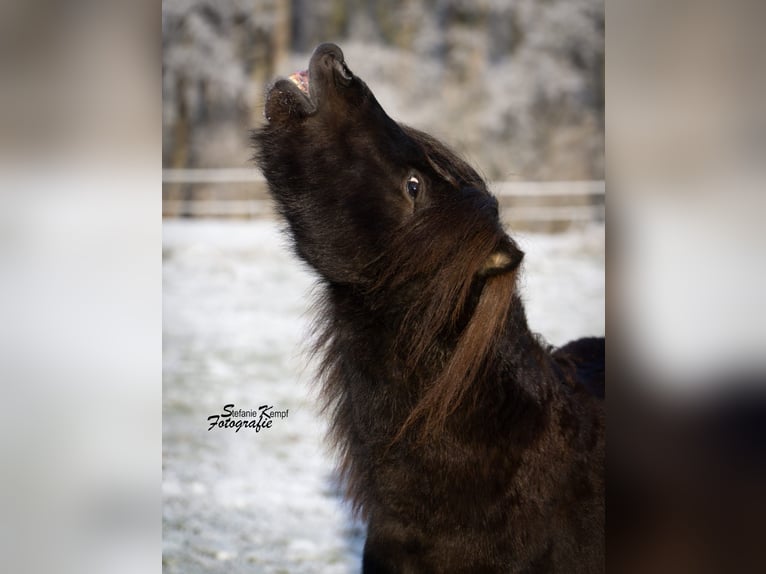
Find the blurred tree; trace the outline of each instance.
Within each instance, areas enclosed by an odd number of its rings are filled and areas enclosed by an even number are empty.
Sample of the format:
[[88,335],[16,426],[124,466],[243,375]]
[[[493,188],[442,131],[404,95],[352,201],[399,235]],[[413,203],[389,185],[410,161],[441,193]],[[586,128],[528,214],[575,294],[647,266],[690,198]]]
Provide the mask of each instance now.
[[604,6],[601,0],[405,0],[397,3],[366,0],[163,0],[163,165],[168,166],[244,166],[250,157],[246,130],[262,120],[264,89],[275,76],[305,67],[309,52],[321,41],[341,43],[354,71],[364,78],[385,102],[393,116],[439,135],[476,161],[490,178],[557,179],[603,178],[604,46]]

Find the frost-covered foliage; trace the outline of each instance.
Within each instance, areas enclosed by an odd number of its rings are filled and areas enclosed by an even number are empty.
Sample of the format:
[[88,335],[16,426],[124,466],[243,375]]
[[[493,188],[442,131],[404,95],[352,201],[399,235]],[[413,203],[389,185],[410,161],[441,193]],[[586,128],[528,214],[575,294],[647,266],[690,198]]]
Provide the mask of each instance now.
[[247,158],[246,128],[250,120],[249,112],[270,72],[265,63],[269,61],[268,51],[275,23],[274,2],[251,0],[164,0],[162,7],[163,45],[163,164],[181,167],[241,165]]
[[463,152],[492,179],[594,179],[603,177],[603,134],[604,8],[601,0],[414,0],[410,2],[368,2],[360,0],[216,0],[166,0],[163,4],[164,161],[166,166],[242,166],[248,159],[246,129],[261,121],[263,92],[273,77],[306,67],[311,49],[323,40],[341,44],[351,68],[366,81],[393,117],[433,133]]

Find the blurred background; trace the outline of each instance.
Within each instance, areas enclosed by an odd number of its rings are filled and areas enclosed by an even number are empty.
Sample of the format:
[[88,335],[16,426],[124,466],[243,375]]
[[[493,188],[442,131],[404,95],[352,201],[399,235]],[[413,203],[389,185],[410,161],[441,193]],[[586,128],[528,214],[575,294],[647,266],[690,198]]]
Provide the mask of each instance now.
[[[351,519],[335,477],[333,457],[324,439],[327,421],[316,409],[314,365],[306,354],[315,276],[295,258],[270,204],[264,179],[250,160],[249,131],[262,124],[266,89],[277,78],[306,68],[313,48],[326,40],[341,45],[350,68],[366,82],[391,117],[435,135],[468,159],[486,178],[501,201],[501,215],[527,255],[522,285],[531,325],[555,345],[576,337],[604,334],[604,12],[599,1],[505,1],[417,0],[398,2],[280,0],[271,2],[166,0],[163,4],[163,570],[168,574],[227,572],[351,573],[359,571],[365,526]],[[205,419],[229,402],[246,409],[270,403],[290,416],[265,432],[207,430]]]
[[493,184],[514,224],[542,230],[556,230],[603,217],[604,171],[604,8],[600,0],[486,0],[475,2],[456,0],[412,0],[404,2],[373,2],[354,0],[282,1],[229,0],[215,2],[167,0],[163,3],[163,191],[165,216],[254,217],[268,211],[263,180],[252,169],[248,130],[262,124],[265,92],[274,79],[306,68],[313,48],[325,40],[340,44],[353,71],[365,80],[391,117],[433,134],[463,154]]

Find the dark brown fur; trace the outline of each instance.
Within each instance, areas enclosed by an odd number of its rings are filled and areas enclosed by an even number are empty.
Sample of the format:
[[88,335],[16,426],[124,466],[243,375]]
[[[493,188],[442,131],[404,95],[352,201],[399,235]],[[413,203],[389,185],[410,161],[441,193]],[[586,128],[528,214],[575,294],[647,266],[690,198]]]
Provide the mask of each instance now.
[[[340,458],[340,472],[355,509],[368,523],[363,572],[601,572],[604,558],[604,422],[603,405],[582,377],[599,371],[599,342],[571,344],[555,354],[529,330],[516,286],[523,254],[501,227],[496,202],[474,170],[434,138],[390,120],[364,83],[349,71],[337,46],[324,44],[316,50],[310,64],[310,97],[283,79],[274,85],[267,101],[268,125],[254,136],[259,161],[300,256],[318,271],[324,287],[318,305],[315,351],[321,356],[322,396]],[[414,176],[420,184],[417,193],[407,196],[407,181]]]

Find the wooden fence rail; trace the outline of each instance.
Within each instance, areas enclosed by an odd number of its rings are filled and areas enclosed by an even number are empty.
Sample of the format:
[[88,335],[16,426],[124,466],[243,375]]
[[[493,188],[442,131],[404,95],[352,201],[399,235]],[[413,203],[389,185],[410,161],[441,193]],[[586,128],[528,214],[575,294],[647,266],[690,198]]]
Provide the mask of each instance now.
[[[258,170],[243,168],[223,169],[163,169],[163,216],[169,218],[175,217],[228,218],[252,218],[273,217],[273,211],[267,192],[265,179]],[[503,219],[515,227],[552,231],[563,229],[575,224],[593,221],[605,221],[605,181],[499,181],[490,183],[489,188],[498,198]]]

